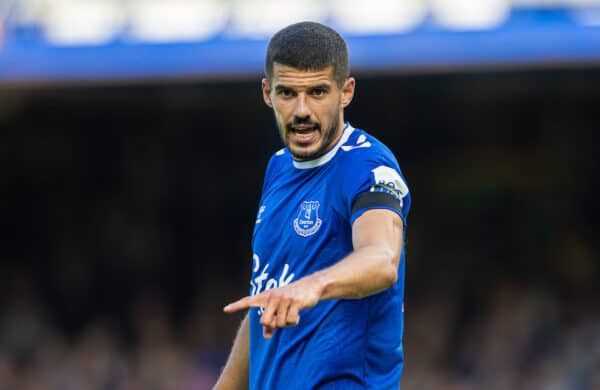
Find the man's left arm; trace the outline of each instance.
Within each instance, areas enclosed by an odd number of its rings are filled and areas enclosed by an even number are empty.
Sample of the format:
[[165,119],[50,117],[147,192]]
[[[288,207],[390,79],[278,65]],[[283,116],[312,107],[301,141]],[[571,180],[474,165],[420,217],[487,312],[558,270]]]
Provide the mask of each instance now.
[[353,222],[352,228],[353,252],[332,266],[302,278],[286,286],[269,290],[254,296],[248,296],[226,306],[223,310],[228,313],[253,307],[260,307],[264,309],[261,319],[265,338],[270,338],[275,329],[297,325],[300,320],[299,311],[315,306],[320,300],[337,299],[358,299],[380,292],[394,285],[397,279],[399,261],[403,242],[403,223],[399,215],[389,209],[369,209]]

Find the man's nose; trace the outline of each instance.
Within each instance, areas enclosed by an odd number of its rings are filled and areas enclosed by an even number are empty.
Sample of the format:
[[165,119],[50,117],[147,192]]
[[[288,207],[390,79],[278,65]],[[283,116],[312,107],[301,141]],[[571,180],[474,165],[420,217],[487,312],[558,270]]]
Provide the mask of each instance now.
[[306,96],[306,95],[301,93],[296,100],[296,104],[294,114],[297,118],[307,118],[311,116],[310,108],[307,101]]

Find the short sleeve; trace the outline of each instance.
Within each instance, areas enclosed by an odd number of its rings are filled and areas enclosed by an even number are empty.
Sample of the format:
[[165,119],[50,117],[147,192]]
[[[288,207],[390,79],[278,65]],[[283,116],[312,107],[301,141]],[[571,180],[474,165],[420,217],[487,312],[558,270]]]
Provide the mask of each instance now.
[[378,150],[378,147],[355,154],[346,167],[344,186],[345,207],[350,217],[350,225],[368,209],[388,209],[398,214],[406,227],[408,213],[410,206],[410,196],[409,189],[394,156],[388,150]]

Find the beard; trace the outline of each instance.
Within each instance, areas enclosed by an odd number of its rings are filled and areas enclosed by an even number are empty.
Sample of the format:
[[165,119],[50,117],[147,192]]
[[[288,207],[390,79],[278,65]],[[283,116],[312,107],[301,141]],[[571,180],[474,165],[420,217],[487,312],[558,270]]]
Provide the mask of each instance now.
[[[283,142],[296,160],[307,160],[320,157],[328,151],[338,136],[340,120],[339,119],[339,115],[333,115],[333,119],[330,125],[327,129],[323,129],[319,123],[295,118],[292,122],[285,125],[280,124],[280,133]],[[316,131],[320,132],[321,138],[316,142],[320,143],[316,150],[309,151],[295,150],[290,146],[286,135],[292,130],[293,126],[298,125],[298,124],[313,125]]]

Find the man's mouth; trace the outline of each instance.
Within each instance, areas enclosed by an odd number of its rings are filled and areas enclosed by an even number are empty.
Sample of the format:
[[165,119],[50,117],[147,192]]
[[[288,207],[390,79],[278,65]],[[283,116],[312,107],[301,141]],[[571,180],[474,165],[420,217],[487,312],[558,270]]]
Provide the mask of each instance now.
[[309,143],[313,142],[316,138],[319,126],[315,124],[303,124],[301,125],[291,125],[287,128],[290,134],[290,140],[297,143]]
[[299,133],[304,133],[312,131],[318,128],[318,125],[314,124],[301,124],[297,125],[290,125],[289,128],[292,131]]

